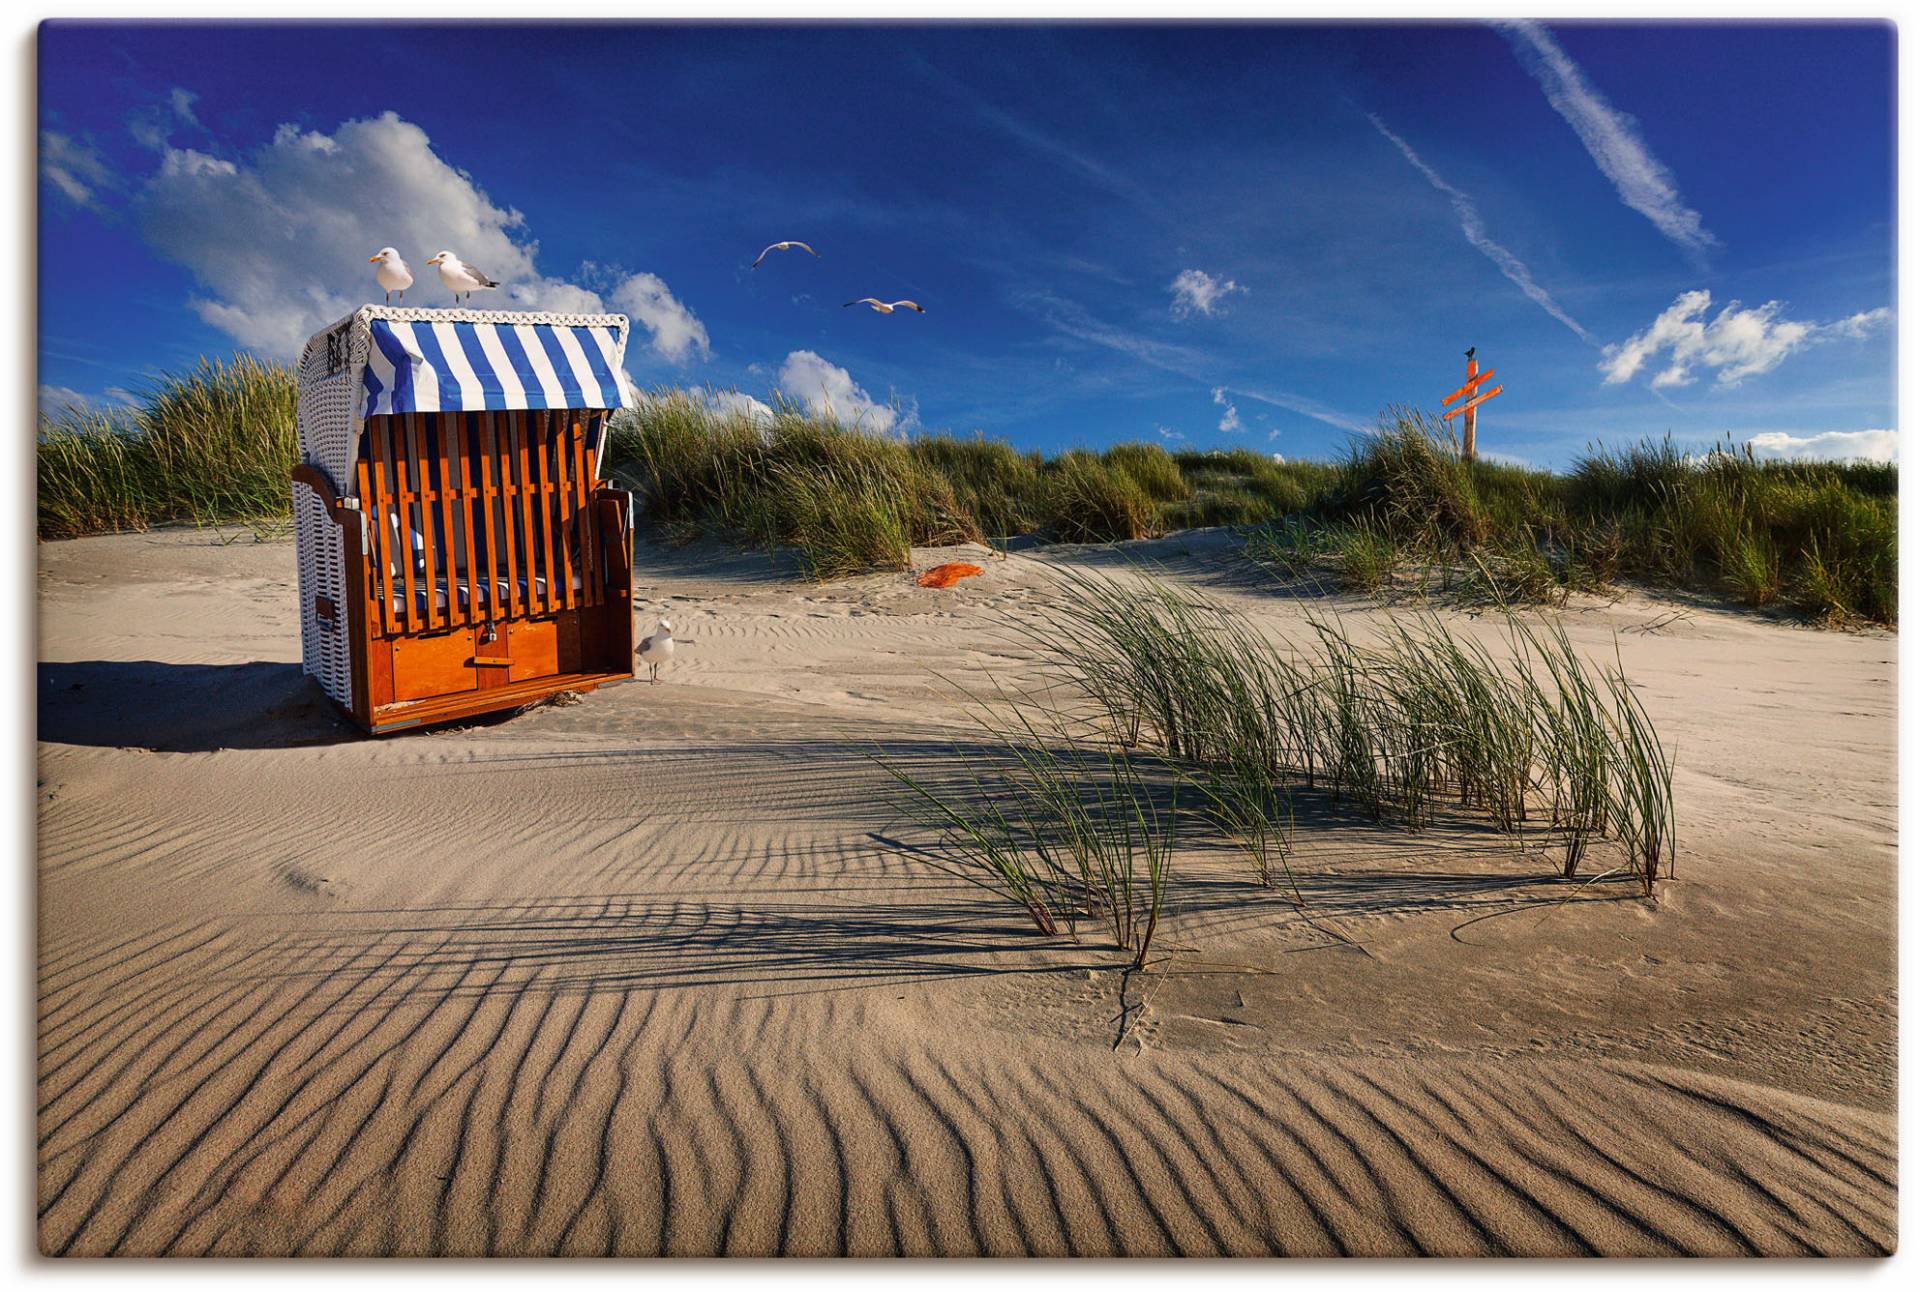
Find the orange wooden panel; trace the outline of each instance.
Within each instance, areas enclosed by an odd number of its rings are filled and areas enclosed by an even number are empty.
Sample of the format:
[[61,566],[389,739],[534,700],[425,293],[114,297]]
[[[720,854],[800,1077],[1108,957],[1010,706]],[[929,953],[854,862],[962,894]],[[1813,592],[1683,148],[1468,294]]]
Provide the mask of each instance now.
[[508,624],[506,631],[506,653],[509,659],[508,678],[514,682],[555,675],[559,671],[559,624],[554,618],[532,621],[521,621]]
[[1441,402],[1443,406],[1471,390],[1493,375],[1495,369],[1490,367],[1472,376],[1461,386],[1444,397]]
[[396,701],[422,699],[470,691],[476,688],[475,670],[472,660],[475,650],[472,630],[456,630],[450,633],[418,637],[402,637],[393,641],[393,694]]
[[1443,414],[1442,421],[1448,420],[1457,415],[1475,409],[1481,404],[1501,393],[1505,387],[1497,386],[1489,390],[1483,391],[1472,399]]

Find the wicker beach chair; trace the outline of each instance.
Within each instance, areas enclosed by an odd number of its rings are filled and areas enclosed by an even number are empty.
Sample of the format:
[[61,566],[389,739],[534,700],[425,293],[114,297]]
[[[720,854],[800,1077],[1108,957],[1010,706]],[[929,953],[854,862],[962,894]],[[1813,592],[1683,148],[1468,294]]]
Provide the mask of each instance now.
[[630,494],[601,483],[601,453],[608,417],[634,400],[622,368],[628,325],[626,317],[367,306],[309,339],[301,364],[297,425],[303,462],[293,473],[304,671],[365,730],[377,733],[515,707],[563,690],[580,691],[633,676]]

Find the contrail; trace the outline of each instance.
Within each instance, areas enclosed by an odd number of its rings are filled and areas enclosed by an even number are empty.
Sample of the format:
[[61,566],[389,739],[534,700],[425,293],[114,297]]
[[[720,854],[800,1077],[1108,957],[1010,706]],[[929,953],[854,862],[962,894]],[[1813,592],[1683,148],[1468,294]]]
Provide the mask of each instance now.
[[1614,108],[1586,79],[1579,66],[1572,61],[1543,26],[1530,20],[1494,24],[1507,36],[1521,65],[1539,82],[1552,106],[1574,129],[1599,169],[1614,185],[1622,202],[1648,219],[1661,233],[1699,261],[1718,240],[1704,227],[1699,213],[1685,205],[1670,171],[1649,150],[1630,117]]
[[1484,221],[1472,199],[1448,183],[1426,163],[1408,143],[1384,125],[1377,115],[1369,114],[1369,119],[1379,132],[1395,145],[1410,163],[1438,190],[1450,199],[1467,240],[1497,265],[1503,274],[1531,300],[1589,344],[1598,344],[1592,334],[1565,312],[1546,290],[1536,282],[1524,262],[1487,233]]

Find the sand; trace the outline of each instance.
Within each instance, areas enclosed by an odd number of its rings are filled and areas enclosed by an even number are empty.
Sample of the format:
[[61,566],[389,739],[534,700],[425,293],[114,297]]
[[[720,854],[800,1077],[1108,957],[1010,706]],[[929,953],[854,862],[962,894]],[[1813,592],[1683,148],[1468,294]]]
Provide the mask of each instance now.
[[[1017,685],[1032,667],[993,627],[1044,601],[1050,564],[1114,567],[1109,549],[923,551],[916,567],[971,559],[986,573],[939,591],[894,574],[812,586],[758,557],[642,549],[640,602],[672,606],[681,649],[661,685],[631,683],[511,718],[372,741],[349,732],[299,671],[291,546],[170,531],[40,548],[39,1236],[49,1254],[635,1254],[1876,1254],[1894,1247],[1895,638],[1813,630],[1706,605],[1628,598],[1569,609],[1576,644],[1620,656],[1678,755],[1679,875],[1652,905],[1621,883],[1572,888],[1482,831],[1452,828],[1419,835],[1308,813],[1295,860],[1315,913],[1366,946],[1342,945],[1206,848],[1183,853],[1159,967],[1128,976],[1111,946],[1042,939],[991,897],[928,868],[868,752],[878,744],[937,772],[964,731],[948,678]],[[1291,634],[1309,607],[1249,583],[1205,533],[1130,550]],[[1446,612],[1463,631],[1493,634],[1489,618]],[[1354,602],[1338,607],[1363,627],[1383,612]]]

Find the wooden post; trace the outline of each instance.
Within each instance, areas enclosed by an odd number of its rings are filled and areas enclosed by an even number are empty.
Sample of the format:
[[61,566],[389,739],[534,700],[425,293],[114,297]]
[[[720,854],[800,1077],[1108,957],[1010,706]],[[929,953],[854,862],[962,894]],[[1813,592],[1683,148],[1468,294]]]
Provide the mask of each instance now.
[[1495,369],[1480,370],[1473,348],[1467,351],[1465,382],[1441,401],[1444,406],[1464,397],[1465,401],[1442,413],[1442,421],[1448,421],[1457,416],[1464,415],[1461,449],[1463,459],[1470,462],[1477,458],[1477,409],[1479,405],[1501,393],[1504,386],[1482,388],[1482,384],[1493,375]]
[[[1476,458],[1476,432],[1477,408],[1469,406],[1465,413],[1462,443],[1463,458],[1470,463]],[[1478,373],[1478,365],[1477,358],[1469,356],[1466,361],[1466,374],[1467,384],[1471,387]]]

